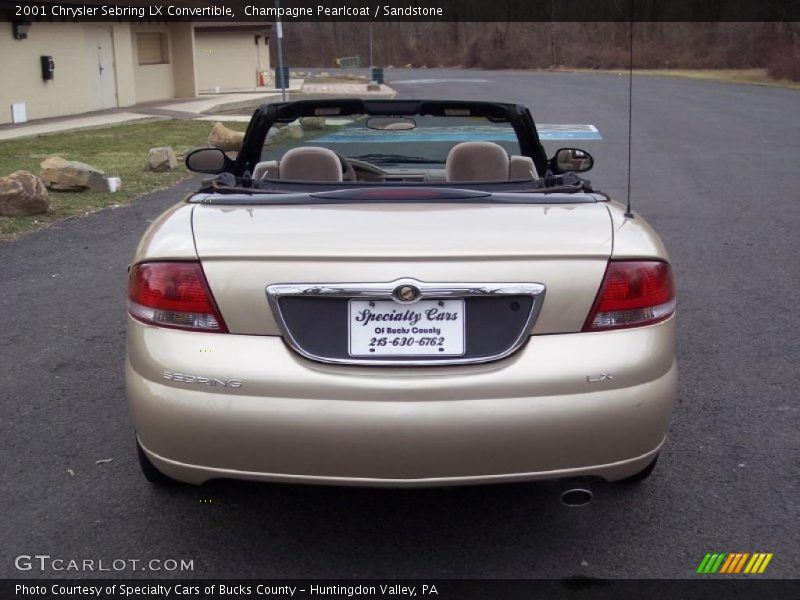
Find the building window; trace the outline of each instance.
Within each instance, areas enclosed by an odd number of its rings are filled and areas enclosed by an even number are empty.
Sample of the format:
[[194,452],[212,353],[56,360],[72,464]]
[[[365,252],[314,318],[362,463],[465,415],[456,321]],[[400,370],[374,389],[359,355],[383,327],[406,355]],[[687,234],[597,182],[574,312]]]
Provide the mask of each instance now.
[[169,64],[169,54],[168,37],[166,33],[160,32],[149,32],[145,33],[136,33],[137,43],[138,65],[144,65]]

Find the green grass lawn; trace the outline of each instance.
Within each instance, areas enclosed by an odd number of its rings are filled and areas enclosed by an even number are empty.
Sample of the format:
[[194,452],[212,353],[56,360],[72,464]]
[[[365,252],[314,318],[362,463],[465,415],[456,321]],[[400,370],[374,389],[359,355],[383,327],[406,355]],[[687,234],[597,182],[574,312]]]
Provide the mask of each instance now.
[[[207,137],[214,122],[197,121],[161,120],[157,121],[77,131],[0,142],[0,176],[6,176],[17,170],[27,170],[38,176],[40,172],[40,163],[49,156],[58,155],[68,160],[75,160],[87,163],[105,172],[106,176],[119,176],[122,181],[122,188],[115,193],[50,192],[53,214],[10,218],[0,216],[0,238],[12,238],[18,234],[40,228],[62,219],[86,214],[105,207],[124,204],[147,193],[167,187],[190,175],[183,164],[182,157],[188,149],[207,145]],[[178,168],[165,174],[143,171],[150,147],[171,146],[180,160]],[[230,129],[244,131],[247,123],[223,122]]]

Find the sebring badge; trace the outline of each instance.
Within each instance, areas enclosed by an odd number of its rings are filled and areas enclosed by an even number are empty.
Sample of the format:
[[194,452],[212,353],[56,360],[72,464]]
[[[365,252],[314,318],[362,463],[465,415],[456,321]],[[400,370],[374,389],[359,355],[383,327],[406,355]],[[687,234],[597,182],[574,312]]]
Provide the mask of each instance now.
[[232,388],[238,388],[242,386],[242,381],[234,378],[224,379],[211,378],[168,371],[163,371],[163,378],[172,381],[176,381],[191,384],[201,384],[209,386],[218,386]]
[[412,285],[403,284],[397,287],[393,292],[395,299],[401,302],[412,302],[418,299],[420,292],[418,288]]

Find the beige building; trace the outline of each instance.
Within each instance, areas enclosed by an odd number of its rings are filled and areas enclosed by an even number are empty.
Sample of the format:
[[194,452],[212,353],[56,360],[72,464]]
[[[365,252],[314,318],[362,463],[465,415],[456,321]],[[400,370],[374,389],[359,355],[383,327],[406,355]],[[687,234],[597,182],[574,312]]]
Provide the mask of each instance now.
[[269,24],[231,24],[178,22],[162,23],[114,23],[34,22],[29,24],[0,23],[0,72],[4,73],[5,85],[0,86],[0,124],[74,114],[173,98],[192,97],[204,92],[256,90],[259,85],[259,73],[269,71]]

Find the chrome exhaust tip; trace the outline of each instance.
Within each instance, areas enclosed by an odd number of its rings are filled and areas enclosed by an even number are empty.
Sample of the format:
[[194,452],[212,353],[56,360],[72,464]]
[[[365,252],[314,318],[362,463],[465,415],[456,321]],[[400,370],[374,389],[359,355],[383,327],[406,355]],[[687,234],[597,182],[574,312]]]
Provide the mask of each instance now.
[[578,479],[563,480],[561,485],[560,500],[563,505],[571,507],[579,507],[587,505],[593,498],[593,493],[591,487],[587,481]]

